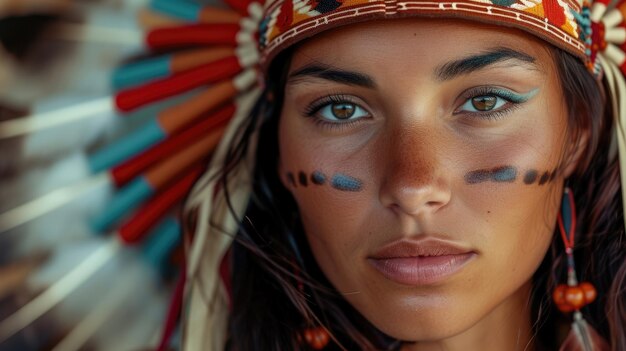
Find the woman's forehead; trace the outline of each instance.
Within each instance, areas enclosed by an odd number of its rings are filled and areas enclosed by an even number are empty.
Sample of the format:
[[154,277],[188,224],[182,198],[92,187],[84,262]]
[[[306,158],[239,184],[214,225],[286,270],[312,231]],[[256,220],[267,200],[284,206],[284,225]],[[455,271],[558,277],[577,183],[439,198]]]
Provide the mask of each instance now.
[[309,66],[349,68],[360,71],[370,71],[382,74],[396,72],[429,71],[433,79],[444,80],[459,71],[486,66],[497,68],[513,68],[544,72],[553,64],[548,44],[522,31],[499,26],[459,20],[412,19],[385,20],[347,26],[326,32],[304,42],[295,49],[290,68],[290,76]]

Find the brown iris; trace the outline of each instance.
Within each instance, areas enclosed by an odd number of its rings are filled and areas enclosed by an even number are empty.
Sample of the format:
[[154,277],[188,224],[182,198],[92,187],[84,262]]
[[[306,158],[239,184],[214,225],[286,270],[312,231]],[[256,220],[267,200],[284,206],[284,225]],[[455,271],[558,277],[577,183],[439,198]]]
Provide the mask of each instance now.
[[332,110],[333,116],[339,119],[347,119],[353,116],[355,112],[356,108],[354,104],[346,103],[341,103],[337,104],[334,104],[331,106]]
[[488,111],[492,110],[495,106],[497,102],[497,97],[493,96],[486,95],[482,96],[473,97],[471,100],[472,105],[476,110],[481,111]]

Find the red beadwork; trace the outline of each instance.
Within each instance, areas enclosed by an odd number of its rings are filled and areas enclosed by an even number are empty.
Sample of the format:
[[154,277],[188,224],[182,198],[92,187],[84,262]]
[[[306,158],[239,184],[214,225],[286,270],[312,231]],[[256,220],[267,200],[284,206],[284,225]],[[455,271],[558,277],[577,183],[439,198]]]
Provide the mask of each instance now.
[[[596,45],[602,50],[606,49],[607,43],[605,37],[606,30],[604,25],[602,22],[596,23],[597,22],[592,22],[592,42]],[[593,52],[594,55],[598,52]]]
[[593,62],[595,64],[598,53],[602,51],[606,48],[607,44],[605,40],[605,29],[604,24],[600,22],[601,23],[592,22],[591,25],[592,34],[591,35],[591,40],[592,44],[588,47],[591,51],[590,59],[593,67]]

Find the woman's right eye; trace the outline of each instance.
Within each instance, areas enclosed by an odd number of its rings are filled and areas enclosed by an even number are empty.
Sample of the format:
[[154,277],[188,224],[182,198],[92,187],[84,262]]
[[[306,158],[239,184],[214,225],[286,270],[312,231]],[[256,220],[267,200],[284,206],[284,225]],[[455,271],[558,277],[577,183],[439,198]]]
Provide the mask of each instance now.
[[354,122],[362,118],[370,116],[370,113],[360,105],[343,96],[329,96],[312,103],[305,111],[305,115],[309,117],[314,117],[318,121],[323,123],[336,124],[349,123]]
[[369,114],[363,108],[356,104],[348,102],[341,102],[339,103],[333,103],[327,104],[323,106],[318,110],[318,114],[323,118],[329,121],[335,122],[352,120],[368,116]]

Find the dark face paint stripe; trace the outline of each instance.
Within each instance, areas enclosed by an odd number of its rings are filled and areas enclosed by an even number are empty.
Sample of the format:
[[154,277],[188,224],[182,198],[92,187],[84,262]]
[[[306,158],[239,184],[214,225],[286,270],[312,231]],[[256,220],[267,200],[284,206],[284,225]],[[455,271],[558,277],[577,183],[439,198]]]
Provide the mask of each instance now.
[[308,186],[308,180],[307,176],[304,172],[300,171],[299,174],[299,181],[301,185],[305,187]]
[[550,173],[546,171],[541,177],[539,180],[539,185],[543,185],[548,181],[550,177]]
[[527,171],[524,177],[524,183],[528,185],[532,184],[537,180],[538,176],[538,171],[534,170],[531,170]]
[[499,182],[514,182],[517,177],[517,168],[510,166],[504,166],[502,167],[498,167],[491,170],[478,170],[467,173],[464,178],[466,183],[471,184],[476,184],[488,181]]
[[292,186],[297,187],[297,183],[296,183],[294,174],[288,171],[287,176],[288,181]]
[[557,170],[555,170],[557,169],[553,170],[548,181],[551,182],[553,182],[555,179],[557,174]]
[[481,183],[487,181],[491,179],[491,171],[485,170],[476,170],[478,171],[473,171],[466,174],[464,178],[466,183],[471,184],[476,184]]

